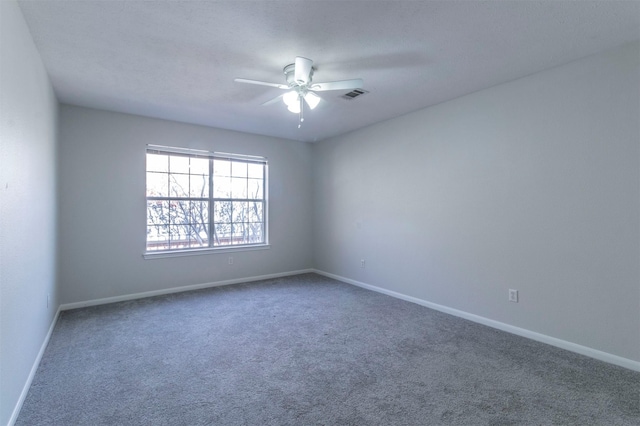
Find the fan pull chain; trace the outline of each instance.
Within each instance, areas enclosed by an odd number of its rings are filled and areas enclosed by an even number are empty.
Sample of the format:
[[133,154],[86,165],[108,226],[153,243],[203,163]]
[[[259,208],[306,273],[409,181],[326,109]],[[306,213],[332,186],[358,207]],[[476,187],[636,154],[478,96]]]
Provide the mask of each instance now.
[[300,110],[299,117],[300,121],[298,127],[299,128],[301,128],[302,122],[304,121],[303,112],[303,107],[304,105],[303,98],[300,94],[299,98],[300,106]]

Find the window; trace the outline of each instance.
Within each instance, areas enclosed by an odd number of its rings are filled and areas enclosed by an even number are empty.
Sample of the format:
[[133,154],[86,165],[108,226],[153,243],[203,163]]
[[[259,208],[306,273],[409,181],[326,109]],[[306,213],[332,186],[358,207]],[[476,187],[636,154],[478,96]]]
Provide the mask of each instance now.
[[146,156],[147,231],[146,252],[179,251],[192,251],[215,248],[267,245],[266,198],[267,165],[265,158],[154,146],[148,146]]

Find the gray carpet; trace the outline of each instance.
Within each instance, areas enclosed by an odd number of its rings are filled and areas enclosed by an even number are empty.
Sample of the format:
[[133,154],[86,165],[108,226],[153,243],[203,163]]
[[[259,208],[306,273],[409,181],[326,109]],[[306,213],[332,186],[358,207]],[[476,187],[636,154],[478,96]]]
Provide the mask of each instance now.
[[640,374],[409,303],[312,274],[308,274],[62,312],[18,419],[17,425],[476,425],[640,425]]

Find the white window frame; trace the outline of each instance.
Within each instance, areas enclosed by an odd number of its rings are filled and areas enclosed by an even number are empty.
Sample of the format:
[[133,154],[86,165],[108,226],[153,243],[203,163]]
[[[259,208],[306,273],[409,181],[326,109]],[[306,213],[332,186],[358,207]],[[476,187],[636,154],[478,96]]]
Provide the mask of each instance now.
[[[154,145],[148,144],[145,154],[155,154],[184,156],[192,158],[205,158],[209,160],[209,168],[208,181],[209,193],[207,197],[172,197],[170,193],[167,197],[149,196],[145,185],[145,195],[147,206],[149,201],[168,201],[177,199],[187,201],[205,201],[209,203],[208,216],[208,247],[197,247],[173,248],[161,250],[148,250],[148,236],[149,216],[147,208],[145,208],[145,227],[147,231],[145,238],[145,250],[142,256],[146,259],[186,256],[241,251],[269,249],[268,216],[268,163],[266,157],[218,152]],[[263,241],[258,243],[232,244],[226,245],[214,245],[214,202],[256,202],[256,199],[247,198],[243,199],[230,197],[226,198],[214,197],[215,176],[213,174],[213,160],[222,160],[258,164],[263,165],[263,173],[262,184],[263,196],[261,200],[263,206],[262,217]],[[145,183],[149,172],[145,162]],[[171,173],[168,169],[167,174]]]

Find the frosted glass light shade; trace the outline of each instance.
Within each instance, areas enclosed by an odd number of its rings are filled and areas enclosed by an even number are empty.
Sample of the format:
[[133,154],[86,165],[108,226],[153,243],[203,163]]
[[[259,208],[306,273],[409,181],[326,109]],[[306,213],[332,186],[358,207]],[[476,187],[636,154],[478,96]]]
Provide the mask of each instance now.
[[294,103],[293,103],[290,105],[288,105],[288,110],[293,113],[300,113],[300,105],[299,101]]
[[299,104],[298,96],[299,96],[297,92],[295,91],[291,91],[286,93],[285,93],[282,98],[285,104],[290,107],[290,106]]
[[319,96],[312,92],[308,92],[304,97],[305,100],[309,107],[309,108],[313,110],[319,103],[321,99]]

